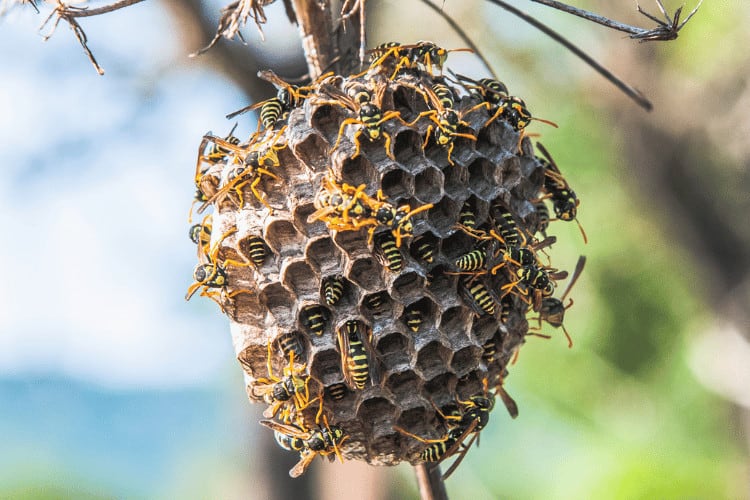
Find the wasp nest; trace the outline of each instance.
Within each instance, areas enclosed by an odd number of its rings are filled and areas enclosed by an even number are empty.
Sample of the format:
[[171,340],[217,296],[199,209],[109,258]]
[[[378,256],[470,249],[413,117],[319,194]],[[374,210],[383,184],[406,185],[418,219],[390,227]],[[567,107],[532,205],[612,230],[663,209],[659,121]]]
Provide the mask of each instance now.
[[545,233],[550,217],[547,202],[559,219],[574,220],[578,201],[553,162],[536,157],[523,130],[532,118],[521,99],[508,95],[504,85],[496,80],[436,77],[447,51],[424,41],[414,46],[389,45],[377,49],[367,73],[345,77],[327,74],[305,87],[290,86],[268,71],[263,76],[278,85],[279,96],[261,103],[259,131],[246,141],[206,135],[200,147],[196,176],[198,212],[212,206],[213,213],[191,228],[191,237],[198,245],[199,261],[188,297],[197,291],[217,302],[230,319],[233,341],[244,371],[250,399],[269,404],[263,424],[274,431],[280,446],[301,452],[301,462],[290,472],[296,477],[316,455],[364,460],[377,465],[440,460],[463,449],[459,444],[485,427],[497,394],[514,417],[518,409],[502,388],[507,366],[528,333],[527,313],[560,327],[565,308],[553,295],[556,282],[568,273],[551,268],[545,250],[555,239]]

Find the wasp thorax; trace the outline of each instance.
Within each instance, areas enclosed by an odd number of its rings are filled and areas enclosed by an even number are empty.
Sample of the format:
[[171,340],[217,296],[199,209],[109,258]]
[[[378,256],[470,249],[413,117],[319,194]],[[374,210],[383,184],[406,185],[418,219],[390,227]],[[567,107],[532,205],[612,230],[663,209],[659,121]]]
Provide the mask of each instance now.
[[[530,140],[521,136],[531,116],[521,98],[508,97],[506,86],[497,80],[440,77],[449,52],[428,41],[409,45],[388,43],[370,52],[371,67],[362,75],[324,77],[298,88],[264,73],[280,90],[276,98],[248,107],[261,110],[261,130],[242,141],[205,136],[196,168],[196,186],[207,186],[204,208],[213,207],[213,215],[190,230],[200,258],[188,296],[199,290],[220,305],[231,318],[234,342],[252,400],[268,404],[262,424],[273,432],[279,445],[301,455],[291,474],[297,477],[315,457],[358,459],[374,464],[436,462],[465,452],[482,429],[487,426],[498,394],[512,416],[518,411],[504,387],[510,361],[525,340],[531,317],[562,327],[565,295],[554,299],[555,284],[567,274],[551,267],[554,253],[547,235],[558,219],[575,218],[577,199],[553,161],[535,158]],[[551,205],[558,218],[550,220],[547,205]]]

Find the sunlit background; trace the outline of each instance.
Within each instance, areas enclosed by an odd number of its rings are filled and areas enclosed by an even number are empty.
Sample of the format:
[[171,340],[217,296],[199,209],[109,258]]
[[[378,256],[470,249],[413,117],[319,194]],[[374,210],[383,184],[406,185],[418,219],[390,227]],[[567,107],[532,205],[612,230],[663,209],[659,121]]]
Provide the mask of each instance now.
[[[266,457],[256,410],[247,401],[225,318],[210,300],[183,301],[196,258],[187,234],[197,146],[206,130],[224,134],[233,126],[223,116],[247,104],[248,98],[231,77],[212,64],[213,53],[187,58],[207,40],[186,36],[186,22],[175,1],[143,3],[105,16],[80,20],[105,76],[97,76],[65,22],[46,43],[36,31],[50,7],[15,6],[0,19],[0,196],[2,284],[0,288],[0,498],[286,498],[274,487],[255,482]],[[450,498],[748,498],[748,409],[750,405],[747,228],[725,239],[737,242],[735,292],[722,289],[721,272],[710,251],[715,235],[694,234],[651,184],[640,160],[663,154],[669,138],[690,131],[705,148],[695,152],[720,162],[701,186],[712,191],[717,213],[741,214],[750,209],[748,53],[749,5],[739,2],[706,2],[676,42],[640,46],[618,34],[528,2],[514,2],[564,33],[651,97],[656,110],[647,115],[564,49],[489,3],[446,1],[445,8],[474,39],[512,93],[523,97],[535,115],[558,122],[560,129],[533,124],[582,201],[579,214],[591,242],[585,246],[575,224],[553,223],[555,266],[572,270],[580,253],[588,257],[587,269],[571,295],[576,302],[564,321],[576,344],[569,350],[561,331],[544,328],[553,339],[529,338],[505,385],[521,408],[517,421],[499,409],[448,485]],[[431,39],[448,48],[466,45],[445,23],[419,2],[369,1],[370,43]],[[260,51],[261,67],[292,68],[278,73],[291,77],[304,73],[297,35],[278,2],[268,8],[264,43],[251,23],[242,31],[251,50]],[[416,487],[408,465],[386,470],[369,498],[416,498]],[[643,26],[631,2],[590,2],[576,4]],[[452,54],[447,65],[463,73],[488,76],[473,55]],[[317,462],[308,473],[335,472],[342,465]],[[239,136],[252,132],[254,117],[241,120]],[[202,2],[215,21],[222,2]],[[655,140],[643,142],[644,129]],[[357,498],[351,487],[343,498]]]

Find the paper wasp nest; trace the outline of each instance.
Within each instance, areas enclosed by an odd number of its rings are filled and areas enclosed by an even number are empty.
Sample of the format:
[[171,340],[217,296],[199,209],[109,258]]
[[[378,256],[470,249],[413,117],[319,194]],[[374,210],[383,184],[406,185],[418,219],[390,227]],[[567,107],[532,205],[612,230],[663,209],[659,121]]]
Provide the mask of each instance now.
[[[200,263],[191,292],[199,290],[219,303],[230,318],[233,341],[252,400],[270,403],[267,416],[306,434],[326,426],[342,430],[341,455],[379,465],[424,461],[427,444],[407,434],[439,441],[454,429],[460,416],[472,396],[498,393],[509,362],[525,339],[539,291],[520,277],[521,263],[512,258],[491,272],[510,251],[511,243],[490,234],[502,234],[504,222],[514,224],[521,241],[516,245],[535,249],[548,216],[541,198],[557,203],[547,167],[535,157],[530,139],[519,140],[524,125],[507,95],[500,104],[484,105],[479,82],[461,83],[438,77],[421,64],[395,72],[383,62],[360,77],[328,76],[297,90],[279,82],[281,99],[260,109],[265,125],[247,141],[208,136],[202,145],[196,176],[199,195],[214,212],[190,233],[199,244]],[[404,207],[413,228],[378,223],[376,207]],[[290,389],[299,394],[286,401],[275,401],[272,388],[286,378],[298,380]],[[464,272],[456,262],[474,250],[483,250],[487,263],[463,261]],[[450,106],[462,122],[446,132],[443,112]],[[367,127],[379,122],[380,136],[370,141]],[[534,260],[545,275],[565,276]],[[370,101],[380,109],[360,112]],[[353,338],[342,347],[340,338]]]

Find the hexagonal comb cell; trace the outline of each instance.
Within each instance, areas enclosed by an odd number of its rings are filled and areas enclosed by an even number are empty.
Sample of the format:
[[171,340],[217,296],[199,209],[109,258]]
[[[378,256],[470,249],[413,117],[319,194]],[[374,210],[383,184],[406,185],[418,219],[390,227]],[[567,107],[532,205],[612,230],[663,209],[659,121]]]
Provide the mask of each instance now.
[[328,144],[320,135],[314,134],[310,134],[306,139],[295,145],[294,150],[295,155],[311,172],[325,172],[329,165]]
[[406,305],[400,319],[408,329],[415,333],[424,328],[431,328],[435,320],[437,309],[436,304],[426,297]]
[[337,141],[341,123],[346,113],[342,106],[325,104],[316,107],[312,113],[310,120],[311,127],[316,130],[332,145]]
[[271,313],[281,325],[285,325],[291,328],[290,316],[295,300],[291,293],[280,283],[276,282],[261,288],[259,294],[261,302]]
[[329,385],[342,381],[341,360],[339,353],[333,349],[327,349],[316,352],[309,364],[310,375],[319,381],[324,385]]
[[444,405],[453,401],[452,395],[454,392],[457,380],[455,375],[451,373],[442,373],[425,382],[424,390],[429,399],[437,405]]
[[449,338],[460,336],[466,338],[473,316],[469,310],[462,306],[456,306],[448,309],[443,312],[440,319],[439,329]]
[[463,202],[468,195],[469,175],[467,168],[462,166],[455,165],[449,168],[446,168],[442,170],[444,177],[444,189],[447,196],[453,199],[457,202]]
[[422,137],[416,132],[409,129],[402,129],[395,137],[393,144],[393,150],[394,156],[401,166],[413,174],[423,166]]
[[491,317],[481,317],[474,320],[471,331],[472,335],[479,344],[484,344],[489,339],[493,337],[499,328],[496,319]]
[[391,285],[390,294],[392,297],[403,302],[408,300],[421,294],[422,290],[423,278],[415,272],[409,271],[411,272],[404,272],[395,279]]
[[298,298],[305,297],[311,297],[316,296],[319,288],[319,284],[317,276],[310,267],[304,260],[297,260],[288,263],[281,271],[281,280],[283,284],[294,291]]
[[386,335],[379,339],[377,343],[377,349],[380,358],[385,365],[393,368],[401,366],[409,366],[409,341],[405,336],[398,332],[394,332]]
[[360,421],[368,425],[370,433],[371,436],[376,437],[393,434],[393,425],[395,421],[396,406],[386,398],[378,397],[373,397],[362,402],[357,411],[357,417]]
[[339,181],[357,187],[363,184],[368,185],[367,193],[372,196],[377,189],[375,181],[378,177],[377,172],[370,162],[362,155],[352,159],[346,159],[342,164]]
[[360,310],[364,316],[373,319],[383,316],[385,317],[392,316],[391,311],[393,306],[393,302],[389,295],[385,291],[381,291],[365,295],[362,300],[360,306]]
[[387,199],[396,204],[396,200],[407,198],[411,196],[414,191],[413,180],[413,176],[397,168],[392,168],[382,176],[381,188]]
[[468,169],[469,173],[469,189],[478,197],[486,201],[488,201],[495,193],[496,186],[501,185],[501,171],[492,163],[483,158],[479,158],[469,165]]
[[417,394],[419,387],[421,384],[421,380],[412,370],[406,370],[408,371],[392,373],[386,381],[386,387],[399,399],[405,399],[410,395]]
[[[289,220],[278,219],[271,222],[267,225],[266,236],[266,242],[272,251],[284,257],[302,255],[305,239],[295,228]],[[239,247],[242,249],[241,242]]]
[[320,220],[312,222],[308,222],[310,215],[314,213],[316,210],[313,203],[304,203],[295,207],[293,211],[293,223],[296,229],[302,234],[310,238],[329,233],[324,222]]
[[254,378],[258,378],[267,376],[267,368],[265,360],[266,356],[267,346],[258,344],[248,346],[237,355],[237,358],[244,370]]
[[348,279],[366,291],[371,291],[381,289],[384,285],[381,274],[383,267],[373,258],[360,258],[352,263],[348,273]]
[[330,237],[321,237],[310,240],[305,251],[307,260],[315,270],[321,273],[329,273],[339,268],[341,260],[341,256],[339,251],[334,244]]
[[473,345],[469,345],[455,352],[451,361],[451,367],[458,377],[464,376],[472,370],[476,368],[483,353],[482,348]]
[[443,173],[435,167],[427,167],[421,172],[415,175],[414,180],[414,191],[419,194],[414,197],[422,203],[435,203],[439,202],[443,195],[442,188],[444,182]]
[[447,362],[450,358],[451,351],[437,341],[432,341],[419,350],[416,366],[420,371],[425,379],[429,379],[448,371]]
[[486,378],[485,372],[479,370],[475,370],[458,379],[456,389],[456,393],[461,400],[466,400],[473,396],[485,394],[484,382]]
[[435,233],[441,236],[447,235],[457,221],[460,208],[457,203],[450,198],[446,196],[431,209],[430,208],[428,220]]

